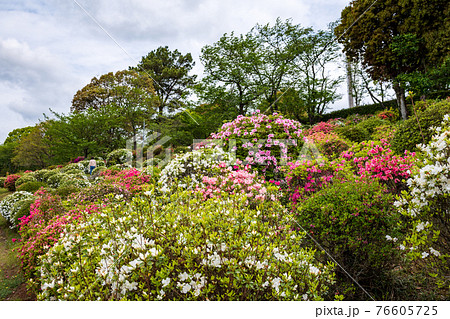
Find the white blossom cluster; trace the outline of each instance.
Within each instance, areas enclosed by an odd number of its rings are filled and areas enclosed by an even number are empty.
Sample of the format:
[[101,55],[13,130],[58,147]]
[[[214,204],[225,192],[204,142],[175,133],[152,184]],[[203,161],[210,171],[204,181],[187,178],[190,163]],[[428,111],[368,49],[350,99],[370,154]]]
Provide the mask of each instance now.
[[225,152],[221,147],[215,147],[213,148],[203,148],[182,154],[179,154],[168,163],[161,172],[159,180],[162,192],[168,192],[176,180],[178,187],[186,189],[191,189],[202,183],[202,177],[208,174],[212,167],[222,162],[224,162],[227,166],[231,165],[234,161],[232,154]]
[[16,191],[16,192],[4,198],[0,203],[0,214],[11,224],[11,228],[17,227],[16,222],[14,217],[15,213],[15,208],[19,208],[15,205],[20,201],[25,199],[29,199],[33,198],[33,194],[29,192],[23,191]]
[[[450,195],[450,125],[449,114],[445,115],[440,127],[430,127],[434,134],[430,142],[426,145],[420,144],[418,147],[424,155],[424,159],[420,169],[412,173],[411,177],[407,181],[410,191],[409,195],[406,193],[393,204],[403,213],[411,217],[417,221],[414,228],[415,232],[426,234],[428,229],[432,229],[432,225],[429,221],[425,221],[426,217],[426,212],[432,209],[434,202],[441,200]],[[436,256],[441,254],[434,249],[430,248],[430,253]],[[421,254],[422,259],[428,257],[429,253],[426,251]],[[450,214],[450,208],[447,207],[443,213]]]

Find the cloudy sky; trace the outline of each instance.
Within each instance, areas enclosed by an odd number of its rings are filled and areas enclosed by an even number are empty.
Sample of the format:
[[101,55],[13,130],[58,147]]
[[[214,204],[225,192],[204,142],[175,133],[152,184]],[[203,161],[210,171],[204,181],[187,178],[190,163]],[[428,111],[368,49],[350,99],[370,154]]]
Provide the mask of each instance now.
[[[237,34],[247,33],[255,24],[273,24],[278,16],[283,20],[291,18],[293,23],[324,30],[329,23],[338,19],[341,11],[351,1],[347,0],[0,0],[0,144],[10,131],[16,128],[33,125],[43,118],[43,113],[49,114],[49,108],[60,113],[68,113],[74,93],[89,82],[92,77],[134,66],[144,55],[160,46],[168,45],[171,50],[177,49],[183,54],[190,52],[196,61],[195,74],[202,75],[202,67],[198,58],[203,46],[217,41],[222,35],[233,31]],[[336,103],[333,108],[346,107],[345,97],[341,102]],[[97,25],[93,18],[102,26]]]

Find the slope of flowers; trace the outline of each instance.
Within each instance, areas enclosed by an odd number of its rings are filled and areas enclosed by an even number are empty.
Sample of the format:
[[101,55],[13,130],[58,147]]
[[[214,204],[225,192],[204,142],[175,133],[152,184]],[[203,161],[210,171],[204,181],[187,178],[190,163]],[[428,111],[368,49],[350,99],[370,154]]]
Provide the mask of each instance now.
[[[69,227],[57,245],[50,249],[41,260],[41,292],[37,298],[43,300],[269,300],[321,300],[332,282],[332,269],[316,262],[311,252],[300,247],[302,235],[290,232],[284,209],[276,202],[270,203],[270,208],[250,209],[242,204],[246,196],[225,196],[218,200],[205,200],[201,197],[195,198],[189,193],[175,193],[170,196],[156,196],[151,188],[142,198],[135,197],[131,203],[113,206],[89,217],[86,222]],[[106,227],[112,231],[105,232]]]

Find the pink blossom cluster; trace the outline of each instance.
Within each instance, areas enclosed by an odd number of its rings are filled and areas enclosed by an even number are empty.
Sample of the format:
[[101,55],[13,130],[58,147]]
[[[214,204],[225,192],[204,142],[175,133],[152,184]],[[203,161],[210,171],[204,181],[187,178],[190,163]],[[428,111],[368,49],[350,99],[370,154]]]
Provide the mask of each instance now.
[[289,163],[289,172],[286,178],[286,181],[288,185],[288,191],[290,194],[290,199],[294,205],[299,201],[312,193],[321,189],[331,182],[332,182],[336,174],[343,169],[344,162],[330,162],[324,161],[320,162],[308,160],[303,161],[297,161],[294,163]]
[[128,191],[132,192],[136,192],[141,190],[143,184],[150,182],[151,176],[143,173],[137,169],[131,168],[133,169],[121,170],[123,171],[106,170],[100,173],[100,176],[103,176],[105,182],[115,184],[124,188]]
[[18,174],[11,174],[7,176],[3,186],[9,190],[10,191],[15,191],[15,182],[22,176]]
[[283,131],[287,134],[289,138],[301,137],[302,133],[301,124],[295,120],[287,119],[276,113],[270,116],[261,113],[258,110],[250,116],[239,115],[234,121],[223,124],[218,133],[212,133],[211,136],[215,139],[225,139],[233,135],[240,137],[250,137],[254,135],[262,128],[272,130],[273,126],[282,127]]
[[237,151],[237,156],[250,165],[257,167],[260,172],[264,173],[266,177],[272,177],[273,171],[278,171],[280,166],[297,155],[297,150],[300,146],[297,140],[302,141],[302,132],[301,123],[291,119],[287,119],[276,113],[270,115],[266,115],[257,111],[250,116],[239,115],[234,121],[224,124],[218,133],[214,133],[210,136],[214,139],[221,139],[225,141],[234,140],[238,141],[233,151]]
[[203,184],[197,187],[196,190],[203,194],[204,199],[216,197],[220,197],[222,192],[225,192],[231,194],[245,194],[250,201],[262,201],[266,199],[268,195],[266,187],[264,185],[264,181],[262,178],[258,177],[256,172],[250,172],[249,167],[243,168],[235,166],[234,170],[230,167],[227,168],[222,165],[216,167],[219,171],[219,173],[213,177],[203,176],[202,180]]
[[311,128],[305,131],[305,134],[306,136],[321,132],[325,134],[330,133],[333,131],[336,126],[331,120],[330,121],[324,122],[320,122],[315,125]]
[[392,150],[388,147],[391,146],[384,140],[382,140],[382,144],[378,145],[372,141],[366,144],[367,150],[365,154],[356,155],[352,151],[343,152],[341,156],[347,160],[352,162],[356,166],[357,174],[362,178],[368,177],[374,179],[378,179],[384,182],[396,184],[410,177],[411,171],[414,161],[415,153],[405,152],[405,157],[394,155]]

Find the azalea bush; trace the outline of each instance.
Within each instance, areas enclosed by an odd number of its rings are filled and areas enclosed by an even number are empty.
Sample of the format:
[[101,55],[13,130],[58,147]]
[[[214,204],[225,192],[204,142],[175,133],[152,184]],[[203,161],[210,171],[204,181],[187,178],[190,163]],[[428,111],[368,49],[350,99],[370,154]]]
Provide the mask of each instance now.
[[448,276],[445,280],[445,276],[449,271],[448,261],[450,254],[450,149],[450,122],[449,115],[445,115],[440,126],[430,128],[433,134],[430,142],[426,145],[422,144],[418,146],[424,161],[418,162],[419,167],[413,171],[412,175],[407,181],[409,191],[403,191],[395,204],[401,213],[409,218],[411,226],[408,236],[402,247],[413,259],[427,259],[436,269],[432,273],[441,273],[439,285],[448,286]]
[[353,175],[350,171],[350,167],[344,160],[338,161],[330,161],[325,158],[317,158],[319,159],[297,161],[293,163],[289,163],[289,165],[286,169],[286,180],[287,186],[286,191],[289,196],[289,200],[294,206],[299,202],[303,201],[314,193],[330,184],[335,179],[339,180],[354,179]]
[[113,166],[119,164],[124,164],[128,161],[132,159],[132,153],[130,150],[126,149],[117,149],[119,150],[115,150],[108,154],[106,159],[108,167]]
[[22,176],[17,174],[16,174],[12,174],[7,176],[5,181],[4,184],[4,188],[6,188],[10,191],[15,191],[16,189],[16,188],[15,184],[17,180]]
[[133,168],[128,170],[117,171],[108,169],[103,171],[99,173],[100,178],[102,179],[102,183],[114,184],[118,185],[131,192],[136,192],[141,189],[143,184],[149,183],[151,180],[151,176],[143,172]]
[[15,206],[18,202],[24,199],[29,199],[33,197],[33,193],[22,191],[18,191],[4,198],[0,203],[0,213],[8,222],[11,228],[15,228],[17,225],[17,221],[15,218],[15,214],[20,207]]
[[224,163],[226,167],[236,163],[236,159],[232,155],[232,153],[226,152],[220,147],[213,143],[184,154],[177,154],[164,168],[161,172],[159,178],[159,183],[161,186],[161,191],[166,192],[173,188],[195,189],[196,186],[201,184],[204,176],[211,176],[217,164]]
[[332,132],[327,133],[319,132],[316,133],[310,134],[307,138],[308,142],[312,142],[317,148],[321,155],[325,156],[332,160],[337,158],[342,152],[348,150],[352,143],[344,139],[336,134]]
[[277,175],[280,167],[285,165],[289,161],[296,160],[300,154],[303,144],[302,124],[292,119],[287,119],[276,113],[269,115],[262,114],[258,111],[250,116],[245,116],[239,115],[234,121],[224,124],[218,132],[211,135],[212,139],[221,139],[224,143],[224,148],[230,152],[235,152],[237,158],[255,168],[266,177],[267,180],[272,179]]
[[304,135],[307,136],[317,133],[321,133],[326,134],[331,133],[338,125],[335,124],[335,120],[333,119],[330,120],[326,122],[320,122],[316,124],[312,127],[304,132]]
[[223,192],[230,194],[244,194],[247,198],[246,205],[260,203],[266,200],[272,201],[277,200],[280,195],[278,189],[271,184],[266,182],[256,171],[251,172],[248,167],[241,167],[236,165],[233,167],[227,167],[223,162],[216,167],[217,172],[211,176],[204,176],[202,179],[202,184],[196,186],[196,190],[203,194],[204,199],[221,197]]
[[[338,290],[342,291],[347,283],[353,284],[348,279],[347,272],[359,283],[379,296],[385,293],[382,289],[383,282],[392,268],[400,262],[398,244],[401,240],[401,232],[398,226],[400,216],[393,205],[394,199],[393,195],[387,192],[385,188],[376,181],[365,179],[361,181],[334,181],[326,187],[314,193],[297,208],[295,216],[300,231],[307,231],[315,241],[308,237],[307,240],[312,246],[316,246],[316,241],[328,254],[321,255],[320,260],[330,260],[330,254],[342,268],[335,268],[339,276]],[[368,298],[362,294],[353,298]],[[386,235],[391,236],[391,241],[386,240]]]
[[315,262],[312,251],[301,247],[303,234],[290,231],[289,220],[283,207],[275,201],[255,210],[242,204],[247,200],[246,196],[233,195],[204,201],[202,194],[196,196],[189,192],[175,193],[165,196],[158,196],[151,187],[140,197],[135,197],[130,203],[122,203],[102,209],[100,213],[90,215],[85,222],[70,225],[63,234],[62,239],[40,258],[39,281],[34,282],[40,285],[39,300],[321,300],[327,296],[328,288],[333,282],[333,267]]
[[347,160],[353,167],[356,174],[364,179],[366,177],[378,180],[387,185],[392,192],[397,193],[404,188],[406,179],[408,179],[415,161],[415,153],[405,152],[404,156],[395,155],[390,148],[390,144],[383,140],[377,141],[362,142],[353,146],[349,150],[342,153],[341,157]]
[[30,174],[26,174],[22,176],[15,181],[15,185],[16,189],[21,185],[28,182],[34,182],[38,180],[33,176],[33,173]]

